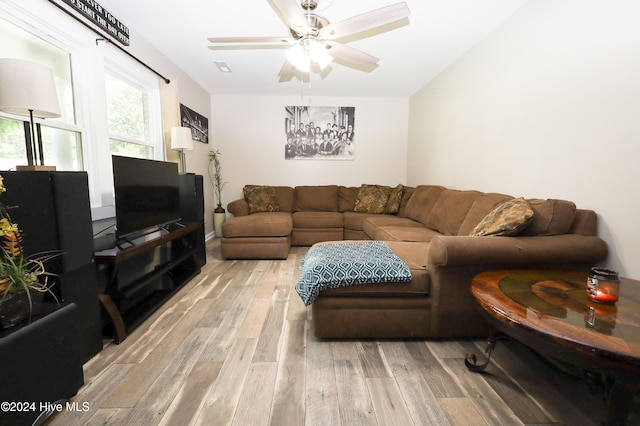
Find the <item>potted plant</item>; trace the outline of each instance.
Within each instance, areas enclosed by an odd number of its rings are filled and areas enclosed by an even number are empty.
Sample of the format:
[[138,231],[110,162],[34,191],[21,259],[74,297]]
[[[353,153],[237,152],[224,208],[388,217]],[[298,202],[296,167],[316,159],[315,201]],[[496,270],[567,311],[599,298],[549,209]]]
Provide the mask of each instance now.
[[216,236],[222,236],[222,224],[224,223],[226,216],[226,212],[222,205],[221,191],[227,182],[223,182],[221,176],[221,167],[220,158],[221,154],[219,150],[213,150],[209,152],[209,174],[214,190],[217,206],[214,210],[214,230]]
[[[30,320],[33,314],[37,313],[40,308],[44,293],[50,293],[57,300],[48,281],[48,277],[53,275],[45,271],[44,262],[60,254],[51,252],[43,253],[29,257],[24,256],[22,245],[22,237],[17,225],[12,222],[3,204],[0,201],[0,328],[9,328],[14,326],[26,319]],[[0,175],[0,195],[6,191],[2,177]]]

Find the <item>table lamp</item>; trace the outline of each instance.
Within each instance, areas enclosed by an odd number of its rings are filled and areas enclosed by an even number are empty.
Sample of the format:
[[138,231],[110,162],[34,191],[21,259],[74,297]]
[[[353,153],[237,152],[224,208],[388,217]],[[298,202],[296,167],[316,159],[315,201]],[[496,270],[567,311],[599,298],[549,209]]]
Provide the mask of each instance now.
[[[28,166],[17,166],[17,170],[55,170],[55,166],[44,166],[44,160],[40,125],[34,125],[34,117],[45,118],[53,118],[61,116],[57,94],[52,70],[44,65],[34,62],[20,59],[8,58],[0,58],[0,111],[30,117],[29,123],[24,122],[25,144]],[[39,165],[35,164],[34,157],[37,151]]]
[[183,174],[186,174],[186,160],[184,150],[193,150],[193,140],[192,136],[191,129],[186,127],[173,127],[171,134],[171,150],[178,150],[180,154],[180,160],[181,170]]

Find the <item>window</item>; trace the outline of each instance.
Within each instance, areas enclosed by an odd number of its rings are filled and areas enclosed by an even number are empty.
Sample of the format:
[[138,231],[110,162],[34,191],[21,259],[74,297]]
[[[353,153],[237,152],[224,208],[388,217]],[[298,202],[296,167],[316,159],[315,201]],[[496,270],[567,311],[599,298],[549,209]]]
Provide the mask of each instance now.
[[[56,166],[58,170],[83,170],[82,141],[81,129],[76,122],[73,87],[71,73],[71,58],[68,52],[12,24],[4,19],[0,19],[0,37],[3,41],[0,45],[0,57],[22,59],[40,63],[52,68],[62,116],[55,119],[33,119],[42,126],[42,136],[45,164]],[[9,170],[18,165],[27,164],[23,122],[29,118],[0,112],[0,169]]]
[[[0,2],[0,57],[10,57],[34,61],[49,67],[53,70],[62,116],[55,119],[34,119],[41,125],[45,163],[63,171],[87,171],[93,220],[112,218],[114,214],[113,181],[110,158],[111,154],[159,160],[165,159],[162,129],[160,95],[160,81],[157,76],[109,44],[97,42],[95,33],[44,2],[33,9],[18,1]],[[18,165],[27,164],[23,122],[29,118],[0,112],[0,170],[9,170]]]
[[154,159],[154,146],[150,140],[149,109],[149,95],[144,89],[122,78],[106,72],[105,78],[109,140],[111,154],[148,159]]

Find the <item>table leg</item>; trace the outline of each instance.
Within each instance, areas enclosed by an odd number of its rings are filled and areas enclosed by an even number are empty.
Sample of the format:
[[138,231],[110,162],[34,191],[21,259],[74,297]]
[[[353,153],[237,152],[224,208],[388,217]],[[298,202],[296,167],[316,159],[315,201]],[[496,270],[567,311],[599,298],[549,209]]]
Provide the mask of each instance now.
[[104,294],[100,294],[99,299],[105,309],[111,320],[115,330],[114,340],[117,345],[126,339],[127,335],[126,326],[118,308],[112,298],[108,295]]
[[494,327],[490,327],[490,335],[489,339],[487,343],[487,348],[485,349],[486,359],[484,363],[478,365],[478,362],[476,354],[472,352],[466,354],[465,361],[465,366],[471,371],[476,372],[480,372],[484,370],[488,365],[490,361],[492,352],[495,348],[495,346],[499,340],[506,340],[511,338],[503,333],[498,332]]
[[638,384],[633,384],[615,378],[606,396],[606,404],[607,416],[606,425],[626,425],[628,413],[634,396],[638,389]]

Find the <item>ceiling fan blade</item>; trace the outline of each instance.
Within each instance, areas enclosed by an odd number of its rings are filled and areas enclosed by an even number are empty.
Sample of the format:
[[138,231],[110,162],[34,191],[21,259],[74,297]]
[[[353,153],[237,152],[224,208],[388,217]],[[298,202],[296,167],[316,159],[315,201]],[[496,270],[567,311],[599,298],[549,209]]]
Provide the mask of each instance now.
[[283,44],[257,43],[259,44],[222,44],[207,46],[211,50],[217,51],[224,50],[234,50],[238,51],[247,50],[257,50],[280,49],[285,49],[290,47],[290,43]]
[[208,41],[212,43],[292,43],[294,40],[290,37],[267,37],[269,36],[261,37],[209,37]]
[[283,65],[278,74],[280,78],[279,80],[280,82],[287,81],[291,80],[297,73],[297,69],[287,60],[286,59]]
[[295,0],[270,0],[280,14],[283,21],[286,25],[300,35],[306,35],[310,33],[311,29],[304,13]]
[[332,41],[326,41],[328,48],[327,52],[335,58],[356,64],[366,66],[370,66],[377,65],[379,59],[376,57],[362,51],[338,42]]
[[348,36],[382,26],[389,24],[408,17],[411,14],[406,1],[394,4],[370,11],[327,26],[321,29],[319,33],[319,38],[331,40]]

